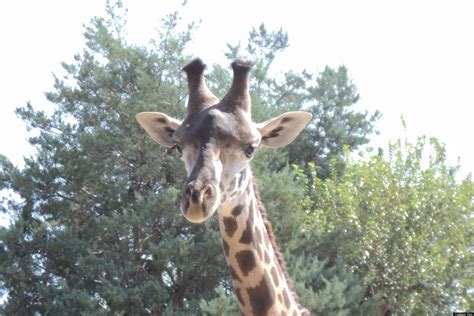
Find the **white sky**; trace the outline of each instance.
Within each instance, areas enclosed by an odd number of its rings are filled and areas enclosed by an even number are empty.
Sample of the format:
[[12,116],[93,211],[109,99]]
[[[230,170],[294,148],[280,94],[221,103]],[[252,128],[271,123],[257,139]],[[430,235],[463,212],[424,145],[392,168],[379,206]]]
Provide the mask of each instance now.
[[[312,72],[322,71],[327,64],[334,67],[345,63],[362,98],[358,108],[382,111],[383,117],[378,124],[381,135],[374,138],[372,145],[385,146],[389,140],[405,135],[399,121],[402,114],[408,124],[408,137],[424,134],[437,137],[446,143],[450,161],[455,164],[457,157],[461,157],[462,175],[474,171],[474,124],[473,120],[474,94],[474,1],[444,1],[251,1],[247,0],[233,1],[190,0],[181,11],[186,20],[202,20],[189,53],[203,58],[207,63],[223,62],[226,43],[236,43],[247,38],[250,28],[264,22],[268,29],[284,28],[289,34],[290,48],[275,61],[277,69],[307,69]],[[89,0],[75,1],[53,0],[33,1],[18,0],[0,2],[0,39],[2,43],[0,53],[0,153],[9,157],[16,165],[21,165],[23,155],[31,153],[27,142],[24,124],[15,117],[14,109],[31,101],[36,108],[47,105],[43,92],[52,90],[52,73],[61,73],[60,61],[71,61],[74,54],[80,52],[84,46],[82,25],[95,15],[103,15],[105,1]],[[180,1],[166,1],[124,0],[124,6],[129,8],[128,20],[129,42],[145,43],[154,36],[160,17],[179,6]]]

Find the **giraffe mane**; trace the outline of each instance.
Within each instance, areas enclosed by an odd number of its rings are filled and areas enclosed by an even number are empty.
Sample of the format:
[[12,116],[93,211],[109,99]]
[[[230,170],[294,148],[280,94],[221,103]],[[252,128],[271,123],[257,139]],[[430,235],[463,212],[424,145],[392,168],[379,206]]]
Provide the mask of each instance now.
[[279,247],[276,242],[276,237],[273,232],[271,224],[267,216],[266,210],[261,200],[259,191],[258,186],[254,178],[252,178],[253,183],[253,187],[258,209],[261,215],[263,222],[276,257],[285,279],[288,285],[288,287],[297,304],[301,307],[298,295],[294,292],[293,287],[293,282],[288,273],[286,263],[282,253]]

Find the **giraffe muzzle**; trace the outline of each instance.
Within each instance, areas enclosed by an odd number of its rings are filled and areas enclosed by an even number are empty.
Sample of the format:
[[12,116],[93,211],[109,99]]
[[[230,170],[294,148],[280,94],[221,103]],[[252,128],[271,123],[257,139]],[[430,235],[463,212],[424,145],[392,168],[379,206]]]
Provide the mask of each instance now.
[[181,204],[181,210],[186,219],[194,223],[199,223],[208,219],[214,212],[217,208],[218,203],[217,198],[217,192],[215,186],[208,184],[200,184],[194,181],[188,183],[184,191]]

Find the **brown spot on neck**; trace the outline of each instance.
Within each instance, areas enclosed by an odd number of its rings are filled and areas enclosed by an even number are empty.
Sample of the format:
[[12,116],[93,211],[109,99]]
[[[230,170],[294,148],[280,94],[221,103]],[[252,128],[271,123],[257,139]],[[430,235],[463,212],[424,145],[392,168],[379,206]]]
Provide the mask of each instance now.
[[268,276],[267,272],[265,272],[261,281],[256,287],[247,289],[248,294],[253,313],[253,315],[267,315],[270,309],[273,305],[275,301],[275,293]]
[[245,207],[241,204],[240,204],[233,208],[233,209],[231,213],[234,217],[239,216],[242,212],[242,211],[244,208]]
[[232,237],[237,229],[237,222],[235,218],[233,217],[224,217],[223,220],[223,222],[226,234],[230,237]]
[[254,269],[256,265],[256,261],[255,256],[253,251],[249,250],[243,250],[237,253],[236,253],[235,257],[237,261],[240,270],[244,276],[248,276],[249,273]]
[[[242,235],[239,241],[240,243],[249,244],[253,241],[253,234],[254,220],[254,216],[253,211],[249,211],[248,218],[246,222],[246,227],[242,234]],[[254,243],[254,245],[258,246],[259,245]],[[252,210],[254,209],[252,208],[251,208]]]

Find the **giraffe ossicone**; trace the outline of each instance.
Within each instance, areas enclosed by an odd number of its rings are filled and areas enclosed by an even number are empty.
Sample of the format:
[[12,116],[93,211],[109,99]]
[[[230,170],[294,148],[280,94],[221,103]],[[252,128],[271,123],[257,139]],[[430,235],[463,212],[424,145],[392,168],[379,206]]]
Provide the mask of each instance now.
[[178,147],[182,152],[181,158],[184,162],[188,177],[184,186],[181,202],[181,210],[186,219],[194,223],[199,223],[209,219],[217,210],[219,221],[223,248],[234,284],[235,292],[241,312],[245,315],[309,315],[308,311],[299,305],[296,295],[292,291],[292,283],[287,273],[284,260],[275,240],[250,169],[250,162],[256,150],[263,146],[275,148],[285,146],[293,141],[311,120],[311,114],[299,111],[285,113],[261,123],[254,123],[251,118],[251,102],[249,90],[249,77],[252,66],[250,62],[237,60],[231,64],[234,76],[229,92],[220,100],[206,87],[203,74],[206,65],[199,59],[195,59],[183,68],[187,75],[189,93],[186,118],[182,121],[158,112],[141,112],[136,115],[138,122],[155,141],[166,147]]

